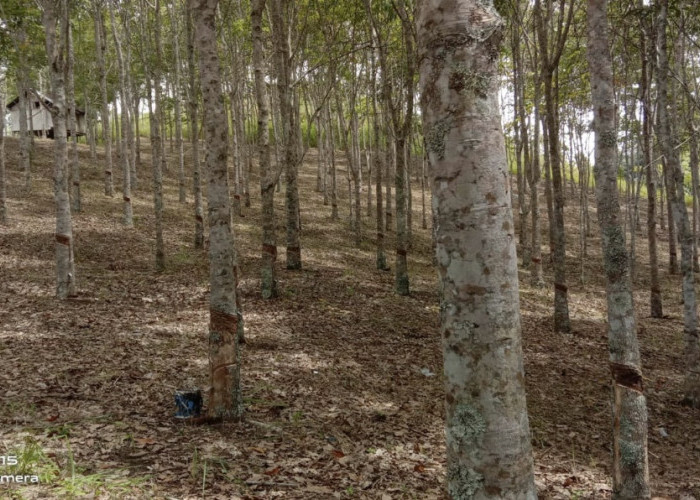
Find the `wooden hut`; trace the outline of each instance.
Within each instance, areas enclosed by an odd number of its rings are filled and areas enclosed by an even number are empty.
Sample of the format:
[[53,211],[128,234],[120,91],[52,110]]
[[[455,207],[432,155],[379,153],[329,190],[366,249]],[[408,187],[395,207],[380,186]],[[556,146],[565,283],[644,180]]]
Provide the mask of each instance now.
[[[31,111],[31,121],[29,116],[27,116],[27,128],[33,132],[36,136],[49,138],[53,139],[53,123],[51,111],[54,102],[49,98],[41,94],[27,93],[27,103],[28,111]],[[20,131],[20,116],[19,97],[16,97],[7,104],[7,109],[10,113],[9,130],[13,135],[19,135]],[[85,112],[76,108],[77,136],[85,135]],[[69,136],[73,135],[70,129],[67,132]]]

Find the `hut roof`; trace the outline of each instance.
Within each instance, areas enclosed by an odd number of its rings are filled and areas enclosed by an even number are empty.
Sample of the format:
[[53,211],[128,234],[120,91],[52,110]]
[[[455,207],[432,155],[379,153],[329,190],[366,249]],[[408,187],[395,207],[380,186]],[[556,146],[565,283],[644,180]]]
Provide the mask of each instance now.
[[[36,94],[41,98],[43,102],[49,109],[53,108],[53,100],[46,96],[38,92]],[[16,105],[18,104],[19,100],[19,95],[12,100],[7,103],[6,107],[9,111]],[[76,115],[85,115],[84,111],[76,107]]]

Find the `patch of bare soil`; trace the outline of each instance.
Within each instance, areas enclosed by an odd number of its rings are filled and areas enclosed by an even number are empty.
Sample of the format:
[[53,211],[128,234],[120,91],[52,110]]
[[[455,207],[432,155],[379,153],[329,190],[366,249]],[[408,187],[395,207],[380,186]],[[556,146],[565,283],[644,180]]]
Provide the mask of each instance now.
[[[420,183],[413,181],[413,246],[409,259],[413,294],[402,298],[393,293],[393,274],[374,269],[374,217],[367,217],[363,198],[364,243],[358,250],[353,244],[343,163],[338,174],[341,218],[333,222],[321,194],[315,191],[315,152],[309,153],[301,173],[303,271],[285,271],[283,193],[276,196],[279,225],[279,298],[266,302],[259,297],[260,226],[257,176],[250,179],[252,206],[234,220],[242,271],[240,287],[246,330],[242,374],[247,410],[245,423],[192,427],[174,419],[173,390],[207,386],[208,255],[193,248],[193,205],[177,203],[176,161],[171,154],[165,189],[166,272],[154,272],[154,229],[148,145],[143,150],[138,189],[133,193],[135,229],[121,226],[121,197],[105,198],[102,187],[103,155],[92,161],[87,147],[79,147],[83,180],[83,212],[74,216],[79,297],[62,303],[54,299],[53,247],[54,211],[51,174],[52,142],[37,140],[31,192],[23,192],[14,139],[7,142],[10,226],[0,228],[0,355],[0,453],[19,456],[23,473],[39,475],[40,485],[0,485],[2,498],[200,498],[215,499],[442,498],[445,473],[441,363],[436,274],[431,264],[430,230],[421,229]],[[610,421],[604,286],[595,235],[583,260],[573,244],[569,257],[573,335],[563,336],[551,332],[551,289],[529,288],[526,269],[521,274],[523,329],[529,409],[540,498],[607,498],[610,492]],[[678,405],[682,375],[682,326],[677,276],[664,276],[667,320],[649,320],[646,311],[646,240],[640,237],[637,304],[650,416],[650,465],[655,495],[673,498],[700,496],[700,420],[698,412]],[[577,235],[577,205],[567,207],[572,242]]]

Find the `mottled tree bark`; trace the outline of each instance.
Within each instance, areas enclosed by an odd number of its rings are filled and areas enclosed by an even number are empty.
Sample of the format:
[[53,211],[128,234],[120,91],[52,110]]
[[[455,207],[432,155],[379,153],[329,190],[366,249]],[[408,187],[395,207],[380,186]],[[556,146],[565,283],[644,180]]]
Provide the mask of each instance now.
[[[531,279],[531,285],[538,287],[544,286],[542,259],[541,230],[541,224],[539,204],[539,191],[538,187],[541,179],[540,158],[540,119],[539,115],[540,101],[540,86],[539,79],[536,75],[534,85],[534,104],[532,162],[529,168],[530,196],[530,205],[532,229],[531,230],[531,261],[530,265]],[[538,68],[536,46],[534,50],[535,57],[534,66]]]
[[[647,209],[647,229],[650,277],[650,315],[654,318],[663,318],[663,309],[661,291],[659,281],[658,258],[656,236],[656,175],[653,158],[652,145],[652,123],[651,84],[649,60],[650,54],[653,58],[653,44],[647,45],[647,41],[649,25],[643,18],[640,32],[641,71],[640,82],[643,109],[642,128],[642,147],[645,165],[647,196],[648,200]],[[643,7],[642,0],[639,0],[638,6]]]
[[596,199],[606,281],[609,350],[612,379],[613,443],[613,499],[641,500],[650,498],[647,446],[647,411],[645,398],[630,276],[624,231],[620,222],[621,214],[617,184],[617,132],[615,126],[616,114],[606,8],[608,0],[588,0],[588,31],[587,44],[594,114]]
[[203,248],[204,242],[204,235],[203,208],[201,182],[201,168],[199,154],[198,121],[198,99],[199,89],[197,84],[195,58],[194,36],[191,13],[191,10],[187,7],[186,14],[187,48],[188,72],[188,86],[189,94],[188,98],[189,116],[189,128],[192,151],[193,177],[194,217],[195,224],[194,239],[194,247],[199,249]]
[[241,420],[243,413],[243,402],[240,383],[240,350],[239,339],[243,326],[242,316],[237,304],[237,276],[234,263],[235,254],[227,163],[228,151],[228,130],[223,97],[221,89],[221,72],[216,43],[216,13],[218,0],[188,0],[195,24],[195,41],[198,51],[201,83],[204,107],[203,122],[205,134],[208,183],[208,207],[210,234],[209,258],[210,266],[210,308],[209,341],[210,389],[208,411],[210,418],[229,420]]
[[330,168],[328,170],[330,178],[330,191],[331,213],[331,220],[338,220],[337,184],[337,175],[335,157],[335,135],[333,129],[333,125],[330,113],[330,105],[328,105],[326,109],[326,126],[328,133],[328,140],[329,164]]
[[[5,159],[4,143],[5,125],[5,120],[0,118],[0,224],[4,225],[8,223],[6,197],[6,182]],[[0,110],[5,110],[5,97],[1,89],[0,91]]]
[[[569,333],[571,329],[568,306],[568,288],[566,282],[566,251],[564,217],[564,188],[562,179],[559,134],[559,120],[556,103],[558,92],[558,88],[554,81],[556,71],[563,49],[574,10],[573,1],[569,5],[566,22],[561,24],[555,35],[553,48],[550,43],[549,29],[544,20],[549,18],[549,14],[545,15],[539,0],[535,0],[535,9],[537,24],[537,33],[542,64],[541,76],[544,87],[544,95],[546,115],[544,124],[546,128],[545,142],[547,143],[546,159],[551,170],[553,205],[551,223],[552,256],[554,272],[554,328],[556,332]],[[546,9],[550,9],[551,1],[547,0]],[[564,1],[561,8],[565,8]]]
[[524,97],[525,84],[520,42],[522,34],[520,26],[521,22],[516,20],[522,19],[519,2],[513,4],[513,14],[515,18],[511,25],[510,31],[511,37],[511,48],[513,64],[514,110],[515,120],[513,133],[515,144],[515,151],[518,193],[517,199],[518,215],[520,225],[519,242],[519,253],[524,267],[530,265],[531,259],[531,238],[528,238],[528,222],[527,189],[530,166],[529,149],[529,140],[527,130]]
[[[348,133],[356,134],[356,132],[351,132],[352,124],[356,120],[355,101],[357,89],[354,81],[353,88],[350,93],[349,102],[350,120],[350,124],[346,124],[342,100],[338,92],[335,97],[340,131],[345,147],[346,158],[349,166],[349,172],[352,176],[351,207],[354,217],[351,216],[350,222],[354,232],[355,244],[358,248],[361,244],[362,236],[361,227],[360,196],[361,190],[360,185],[361,181],[360,168],[356,154],[354,140],[348,142]],[[352,210],[353,206],[354,201],[354,210]]]
[[66,100],[67,128],[70,134],[70,147],[68,159],[68,168],[70,172],[70,189],[71,207],[73,212],[79,213],[81,209],[80,172],[80,167],[77,149],[77,134],[78,132],[76,110],[75,94],[74,71],[75,61],[72,34],[72,28],[68,27],[67,40],[66,95]]
[[700,339],[699,335],[694,282],[692,241],[693,237],[685,204],[684,177],[678,153],[674,147],[675,139],[671,132],[671,118],[669,110],[668,88],[669,68],[667,52],[667,37],[666,33],[668,0],[658,0],[657,37],[658,70],[657,74],[659,141],[667,165],[669,186],[667,190],[673,213],[673,219],[679,234],[681,253],[682,290],[683,296],[686,377],[684,383],[684,403],[696,408],[700,408]]
[[271,168],[271,160],[269,140],[269,112],[264,70],[264,63],[262,21],[265,4],[265,0],[253,0],[251,7],[251,21],[253,48],[253,65],[254,71],[256,100],[258,108],[258,122],[257,133],[260,175],[260,184],[262,204],[262,250],[261,291],[263,298],[274,298],[277,294],[277,285],[275,273],[275,265],[277,253],[274,205],[274,194],[275,186],[280,170]]
[[300,160],[298,145],[299,129],[298,102],[295,98],[295,90],[292,84],[293,68],[293,54],[290,45],[293,20],[289,18],[294,7],[289,0],[271,0],[270,9],[270,16],[272,27],[275,58],[275,67],[279,99],[282,133],[284,166],[286,187],[285,192],[286,224],[286,269],[302,269],[300,240],[299,213],[299,198],[297,177]]
[[[17,71],[18,75],[17,81],[19,125],[20,139],[19,141],[20,145],[19,151],[20,155],[20,167],[24,174],[25,189],[29,189],[31,185],[31,164],[30,149],[31,147],[28,126],[27,111],[32,112],[31,107],[28,101],[28,87],[29,85],[26,66],[24,58],[20,56],[18,60],[19,66]],[[19,47],[26,43],[26,33],[21,27],[16,34],[16,46]]]
[[68,177],[66,169],[68,149],[67,144],[65,76],[67,54],[68,22],[69,18],[67,0],[43,0],[41,4],[43,11],[42,20],[46,35],[46,51],[49,64],[53,104],[52,115],[54,130],[54,197],[56,204],[56,218],[55,247],[57,278],[56,296],[60,299],[65,299],[75,294],[76,288],[71,213],[69,196]]
[[162,75],[161,67],[163,55],[160,33],[161,25],[160,0],[155,0],[154,31],[156,57],[150,69],[153,81],[155,105],[155,110],[149,114],[152,125],[152,134],[151,138],[152,150],[153,199],[154,203],[155,227],[155,266],[157,271],[164,271],[165,265],[163,230],[163,170],[168,170],[165,158],[164,137],[163,130],[166,126],[161,118],[161,111],[163,110],[161,85]]
[[376,268],[382,270],[388,270],[386,259],[384,240],[384,222],[383,218],[384,212],[383,206],[382,177],[383,169],[380,145],[380,123],[378,112],[376,93],[376,88],[377,70],[375,60],[374,49],[371,54],[371,63],[372,75],[371,79],[372,95],[372,130],[374,141],[374,152],[373,156],[376,175],[375,185],[377,210],[376,215]]
[[[129,154],[127,146],[127,129],[129,122],[129,118],[128,97],[129,89],[126,82],[126,71],[121,42],[117,30],[117,26],[114,11],[116,4],[110,7],[110,16],[112,33],[115,45],[119,70],[120,88],[121,120],[121,136],[119,140],[120,148],[119,148],[121,159],[123,174],[123,224],[128,227],[133,227],[133,211],[131,197],[131,175],[129,161]],[[115,114],[116,112],[116,103],[115,105]]]
[[417,20],[423,117],[437,211],[437,257],[441,288],[441,315],[446,393],[447,489],[451,499],[495,499],[530,500],[536,497],[524,382],[520,327],[517,263],[505,147],[500,121],[498,99],[498,54],[504,25],[493,7],[477,0],[423,0]]
[[[665,194],[666,218],[668,229],[669,266],[668,270],[669,274],[674,275],[678,274],[678,255],[677,246],[678,238],[676,234],[677,229],[673,211],[673,204],[674,194],[670,192],[673,184],[672,175],[669,171],[668,161],[665,155],[662,159],[662,166],[663,184],[662,189]],[[660,120],[660,113],[657,112],[657,121]],[[660,122],[656,127],[661,128]],[[663,154],[663,147],[661,147],[662,152]],[[661,200],[662,204],[665,201]]]
[[179,203],[186,203],[186,180],[184,162],[184,148],[182,130],[182,119],[181,102],[180,49],[178,27],[178,19],[176,14],[174,4],[168,5],[170,17],[171,25],[174,31],[173,40],[174,63],[173,70],[173,87],[175,134],[176,147],[178,156],[178,174],[179,196]]
[[104,185],[105,195],[109,196],[113,196],[114,192],[113,184],[112,139],[110,125],[109,101],[107,91],[107,74],[105,66],[105,57],[107,38],[105,30],[102,9],[102,0],[96,0],[94,3],[94,15],[97,70],[98,68],[101,103],[102,136],[104,144],[105,156]]

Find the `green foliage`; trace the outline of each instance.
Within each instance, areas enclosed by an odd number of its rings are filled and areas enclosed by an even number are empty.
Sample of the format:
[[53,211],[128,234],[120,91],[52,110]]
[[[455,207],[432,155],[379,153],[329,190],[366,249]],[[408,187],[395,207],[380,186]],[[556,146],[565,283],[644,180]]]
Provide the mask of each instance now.
[[6,455],[16,456],[18,462],[16,466],[8,466],[0,467],[0,474],[5,475],[21,475],[38,476],[40,483],[52,483],[59,477],[59,469],[57,465],[47,454],[35,438],[29,436],[24,439],[22,446],[12,449]]

